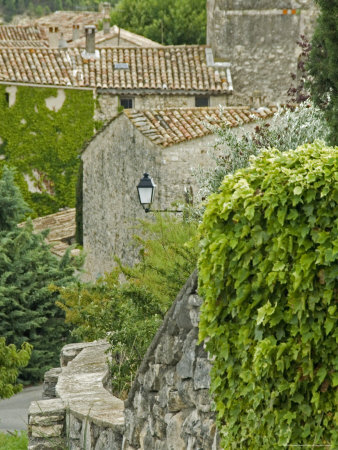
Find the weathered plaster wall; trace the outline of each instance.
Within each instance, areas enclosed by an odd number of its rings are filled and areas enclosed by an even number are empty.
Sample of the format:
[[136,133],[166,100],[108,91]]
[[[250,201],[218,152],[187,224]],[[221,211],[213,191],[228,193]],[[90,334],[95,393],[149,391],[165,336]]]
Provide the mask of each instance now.
[[210,378],[209,373],[211,365],[207,354],[202,345],[198,345],[198,333],[199,311],[202,300],[196,293],[197,285],[197,275],[195,272],[189,279],[167,314],[163,323],[150,346],[140,368],[125,405],[125,427],[122,450],[150,449],[155,450],[191,450],[195,449],[216,450],[219,446],[214,414],[211,409],[212,401],[209,394]]
[[[207,0],[207,43],[212,46],[215,59],[220,58],[232,63],[231,70],[235,95],[231,100],[231,104],[247,104],[250,97],[265,97],[266,101],[273,102],[286,99],[286,92],[291,83],[290,72],[297,73],[297,60],[301,50],[296,43],[301,34],[311,37],[315,22],[316,12],[313,0]],[[296,10],[296,14],[292,14],[292,9]],[[282,13],[287,10],[287,14]]]

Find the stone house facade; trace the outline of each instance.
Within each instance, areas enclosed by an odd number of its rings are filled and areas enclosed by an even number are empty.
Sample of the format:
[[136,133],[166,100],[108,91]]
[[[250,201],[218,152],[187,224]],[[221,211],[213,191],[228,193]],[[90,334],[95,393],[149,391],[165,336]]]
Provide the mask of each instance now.
[[0,84],[11,86],[21,85],[39,87],[52,87],[60,90],[69,89],[91,90],[97,101],[95,116],[97,120],[105,121],[115,116],[122,105],[125,109],[143,109],[161,107],[208,106],[227,105],[233,89],[229,65],[218,65],[214,62],[210,48],[202,46],[134,47],[112,47],[95,49],[95,30],[89,26],[85,49],[77,48],[56,49],[52,48],[0,48]]
[[135,263],[136,252],[131,246],[131,239],[139,219],[145,218],[145,214],[139,202],[136,187],[144,172],[148,172],[157,186],[153,209],[171,209],[173,201],[184,202],[185,192],[196,193],[197,187],[192,173],[193,169],[209,166],[214,163],[209,153],[213,146],[216,138],[209,126],[229,126],[244,130],[252,127],[256,118],[265,118],[274,113],[275,109],[263,108],[258,112],[246,107],[225,108],[221,111],[217,108],[190,108],[137,111],[125,111],[113,120],[92,139],[82,152],[83,170],[83,237],[86,256],[85,269],[89,278],[94,279],[113,268],[113,255],[120,257],[124,263]]
[[313,0],[207,0],[207,43],[211,46],[216,60],[221,59],[233,63],[232,73],[236,94],[233,98],[234,104],[245,104],[250,103],[286,101],[286,93],[291,84],[290,72],[297,74],[297,62],[302,49],[296,44],[302,34],[311,39],[316,19],[317,11]]

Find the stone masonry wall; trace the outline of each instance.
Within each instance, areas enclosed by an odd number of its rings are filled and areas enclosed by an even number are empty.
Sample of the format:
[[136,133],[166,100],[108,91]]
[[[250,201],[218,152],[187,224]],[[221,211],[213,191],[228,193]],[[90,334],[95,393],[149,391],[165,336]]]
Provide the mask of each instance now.
[[262,98],[262,102],[286,101],[286,93],[291,84],[290,72],[297,73],[297,61],[301,50],[296,42],[302,34],[311,39],[317,13],[312,0],[207,0],[207,42],[213,49],[215,60],[220,59],[230,62],[235,95],[230,100],[231,104],[247,104],[250,99],[257,98]]
[[[129,97],[134,99],[134,109],[140,110],[153,109],[168,108],[175,107],[179,108],[186,107],[195,107],[195,95],[175,95],[169,94],[165,95],[161,94],[147,94],[144,95],[137,94],[126,94],[125,97]],[[104,121],[114,118],[118,113],[119,99],[119,95],[116,94],[100,93],[97,96],[97,100],[95,112],[95,120],[100,120]],[[234,105],[234,101],[232,99],[232,95],[223,94],[221,95],[211,95],[209,101],[209,105],[213,107],[216,106],[221,105],[225,106],[229,104]]]
[[198,333],[199,311],[202,300],[196,293],[197,285],[197,276],[195,272],[189,279],[167,314],[163,323],[149,348],[140,368],[128,398],[125,404],[125,429],[123,441],[123,450],[143,449],[148,450],[215,450],[219,448],[218,438],[209,390],[210,382],[209,370],[211,365],[203,346],[198,344]]
[[123,402],[112,395],[109,391],[110,385],[109,370],[106,352],[108,345],[104,340],[91,343],[70,344],[64,347],[61,353],[61,368],[52,369],[45,374],[43,400],[31,402],[28,414],[28,431],[29,443],[28,450],[40,450],[51,449],[62,450],[66,449],[75,450],[120,450],[122,445],[122,437],[124,426]]

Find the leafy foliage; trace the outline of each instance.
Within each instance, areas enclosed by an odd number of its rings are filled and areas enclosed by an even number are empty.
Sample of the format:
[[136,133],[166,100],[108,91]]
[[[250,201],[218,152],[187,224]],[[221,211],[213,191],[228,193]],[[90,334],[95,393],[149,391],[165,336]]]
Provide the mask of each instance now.
[[19,371],[20,368],[25,367],[28,363],[31,355],[32,347],[27,343],[23,343],[20,350],[17,350],[13,344],[6,346],[5,338],[0,337],[0,399],[6,398],[10,397],[22,389],[22,385],[16,383]]
[[142,228],[142,238],[137,238],[138,243],[142,246],[140,263],[131,268],[120,265],[116,269],[94,284],[80,285],[61,289],[61,300],[57,303],[66,313],[66,321],[74,327],[72,333],[77,339],[90,340],[101,338],[107,338],[111,345],[111,352],[113,357],[112,372],[114,393],[122,398],[126,395],[135,373],[166,311],[182,286],[195,267],[197,258],[196,249],[183,246],[196,231],[195,224],[182,222],[178,218],[158,216],[155,223],[144,222]]
[[141,35],[160,43],[167,45],[194,44],[204,44],[206,35],[206,7],[205,0],[137,0],[120,0],[112,12],[111,17],[111,23]]
[[18,433],[16,430],[14,433],[8,434],[4,433],[0,433],[0,450],[26,450],[28,447],[28,437],[26,432],[22,432]]
[[[25,199],[33,211],[33,215],[39,216],[57,212],[61,207],[75,207],[75,189],[79,163],[78,152],[85,141],[89,140],[93,133],[93,123],[94,101],[91,91],[65,90],[65,100],[60,110],[52,111],[46,107],[46,99],[57,95],[57,89],[24,87],[17,87],[15,103],[11,106],[7,104],[5,93],[6,86],[0,86],[0,136],[2,140],[0,146],[0,154],[5,155],[5,160],[0,162],[0,169],[5,164],[17,168],[16,180]],[[29,192],[24,175],[35,181],[35,185],[41,192]]]
[[199,233],[202,247],[199,262],[199,290],[205,300],[202,308],[200,326],[200,338],[206,341],[207,350],[215,357],[211,377],[211,384],[224,448],[269,449],[301,444],[338,446],[337,415],[338,356],[337,351],[338,330],[337,326],[338,232],[338,163],[337,148],[326,147],[321,141],[283,153],[275,149],[265,150],[248,167],[225,177],[219,192],[210,197]]
[[333,146],[338,144],[338,63],[337,59],[338,49],[338,41],[337,37],[338,29],[338,0],[333,0],[329,1],[323,0],[315,0],[320,8],[320,13],[315,31],[311,43],[312,46],[307,67],[310,77],[309,81],[311,97],[315,104],[324,110],[331,131],[330,136],[330,142]]
[[280,109],[269,122],[259,121],[253,132],[246,132],[241,135],[236,134],[232,129],[225,127],[221,128],[217,127],[214,130],[218,137],[214,150],[213,156],[215,160],[215,167],[210,169],[202,169],[196,172],[196,176],[201,188],[197,197],[201,200],[205,200],[210,193],[217,191],[225,175],[234,173],[237,169],[247,167],[249,163],[250,157],[259,155],[262,149],[275,147],[282,151],[296,148],[304,143],[311,143],[318,139],[326,140],[329,132],[328,128],[321,111],[309,103],[303,103],[298,106],[299,107]]
[[[13,188],[13,176],[6,168],[0,183],[0,199],[3,192],[12,193],[12,205],[18,204],[2,211],[5,225],[11,222],[12,228],[0,227],[0,336],[5,337],[8,343],[20,348],[26,341],[34,347],[29,365],[20,372],[23,380],[32,382],[40,380],[44,372],[58,361],[59,351],[69,333],[64,323],[64,316],[54,303],[58,296],[47,288],[51,282],[61,286],[74,281],[73,273],[76,267],[67,253],[60,261],[51,253],[50,248],[45,242],[46,233],[33,234],[33,227],[29,221],[22,227],[17,227],[12,218],[13,210],[22,208],[22,199],[18,198],[18,191]],[[5,219],[7,209],[11,217],[11,221]]]

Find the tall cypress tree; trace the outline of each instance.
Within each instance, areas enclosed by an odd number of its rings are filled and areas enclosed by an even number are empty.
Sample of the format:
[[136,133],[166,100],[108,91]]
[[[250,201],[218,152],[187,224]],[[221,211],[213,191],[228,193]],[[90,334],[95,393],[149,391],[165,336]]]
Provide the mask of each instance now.
[[55,304],[58,295],[49,289],[49,284],[64,286],[74,281],[74,265],[67,254],[60,260],[50,252],[50,246],[45,242],[46,232],[33,234],[33,224],[29,221],[22,227],[16,226],[27,208],[22,199],[19,189],[14,185],[13,174],[9,169],[5,168],[0,183],[0,328],[0,336],[6,338],[7,344],[13,344],[20,348],[23,343],[27,342],[33,345],[32,357],[29,364],[21,373],[22,381],[33,382],[40,380],[44,372],[53,365],[57,364],[60,348],[66,341],[69,333],[64,321],[64,314]]
[[311,78],[309,85],[313,102],[325,111],[325,115],[331,130],[330,138],[330,142],[333,146],[338,144],[338,48],[338,0],[315,0],[320,8],[320,13],[314,35],[311,43],[312,47],[307,67]]

